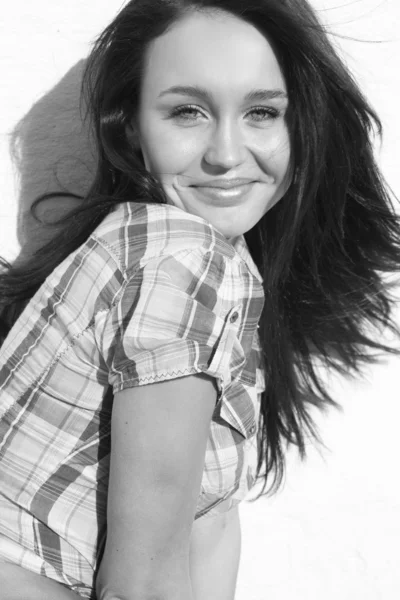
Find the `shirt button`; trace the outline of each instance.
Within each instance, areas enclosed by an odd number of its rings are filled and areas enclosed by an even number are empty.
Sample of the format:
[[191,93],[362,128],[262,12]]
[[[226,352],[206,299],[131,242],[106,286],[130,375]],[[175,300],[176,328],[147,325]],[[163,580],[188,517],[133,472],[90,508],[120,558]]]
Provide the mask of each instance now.
[[255,433],[256,429],[256,425],[253,425],[249,430],[249,432],[251,435]]
[[232,323],[235,323],[237,321],[238,317],[239,317],[238,312],[234,312],[234,314],[233,312],[230,318],[230,322]]

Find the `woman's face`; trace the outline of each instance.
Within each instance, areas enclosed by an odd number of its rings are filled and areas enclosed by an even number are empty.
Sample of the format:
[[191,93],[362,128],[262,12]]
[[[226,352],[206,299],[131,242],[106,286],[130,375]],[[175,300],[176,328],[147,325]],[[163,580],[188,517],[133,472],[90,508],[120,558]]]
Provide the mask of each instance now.
[[146,167],[161,183],[171,204],[205,219],[230,240],[252,228],[270,208],[282,198],[290,182],[290,152],[289,135],[285,117],[288,102],[285,81],[271,46],[263,35],[253,26],[227,13],[193,13],[177,23],[166,33],[155,40],[148,49],[137,121],[135,126]]

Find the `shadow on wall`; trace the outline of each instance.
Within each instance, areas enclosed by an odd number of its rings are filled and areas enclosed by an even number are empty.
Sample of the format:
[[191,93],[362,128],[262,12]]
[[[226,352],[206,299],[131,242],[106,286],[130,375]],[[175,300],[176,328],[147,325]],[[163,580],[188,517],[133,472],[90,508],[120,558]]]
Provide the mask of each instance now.
[[[89,188],[94,176],[96,163],[94,145],[90,140],[88,125],[83,120],[80,107],[80,92],[85,60],[81,60],[69,70],[54,88],[33,105],[29,112],[19,122],[12,133],[10,150],[20,181],[20,193],[18,201],[18,213],[17,234],[21,249],[17,261],[22,260],[51,237],[53,229],[37,223],[30,213],[30,208],[33,202],[39,195],[52,192],[71,192],[81,195],[85,194]],[[53,214],[58,213],[76,201],[67,197],[58,197],[43,202],[38,212],[41,217],[49,208]]]

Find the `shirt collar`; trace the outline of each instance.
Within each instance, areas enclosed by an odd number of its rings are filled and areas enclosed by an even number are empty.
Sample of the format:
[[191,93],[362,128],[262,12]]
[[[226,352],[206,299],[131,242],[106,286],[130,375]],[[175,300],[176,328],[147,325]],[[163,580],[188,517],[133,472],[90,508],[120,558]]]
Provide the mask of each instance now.
[[236,238],[233,244],[232,244],[236,251],[247,265],[252,274],[255,276],[260,283],[263,283],[263,279],[260,273],[258,268],[255,263],[248,248],[244,235],[242,234]]

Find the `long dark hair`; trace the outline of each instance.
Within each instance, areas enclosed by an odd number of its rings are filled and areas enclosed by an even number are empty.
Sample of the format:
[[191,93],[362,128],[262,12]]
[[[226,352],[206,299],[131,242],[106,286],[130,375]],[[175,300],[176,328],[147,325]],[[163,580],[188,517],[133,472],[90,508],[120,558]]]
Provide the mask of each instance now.
[[134,149],[127,138],[127,127],[137,111],[146,47],[190,10],[222,9],[256,26],[273,44],[287,83],[290,107],[288,116],[294,177],[287,193],[244,237],[264,279],[265,303],[259,330],[266,376],[266,389],[262,396],[260,422],[258,475],[271,493],[277,490],[283,479],[287,444],[295,444],[304,458],[308,437],[320,441],[312,416],[313,406],[323,409],[338,405],[325,389],[315,367],[315,358],[343,374],[360,373],[362,364],[377,362],[370,349],[400,354],[398,350],[376,341],[365,332],[368,325],[383,326],[400,336],[391,314],[394,301],[383,275],[400,269],[400,247],[399,224],[388,191],[374,160],[371,139],[373,132],[381,134],[381,123],[337,54],[307,0],[133,0],[126,5],[98,39],[88,60],[83,84],[98,150],[98,167],[92,187],[80,204],[59,221],[55,236],[22,265],[8,266],[0,278],[0,303],[3,339],[27,302],[57,265],[84,242],[117,203],[140,201],[163,203],[167,201],[160,183],[145,169],[140,151]]

